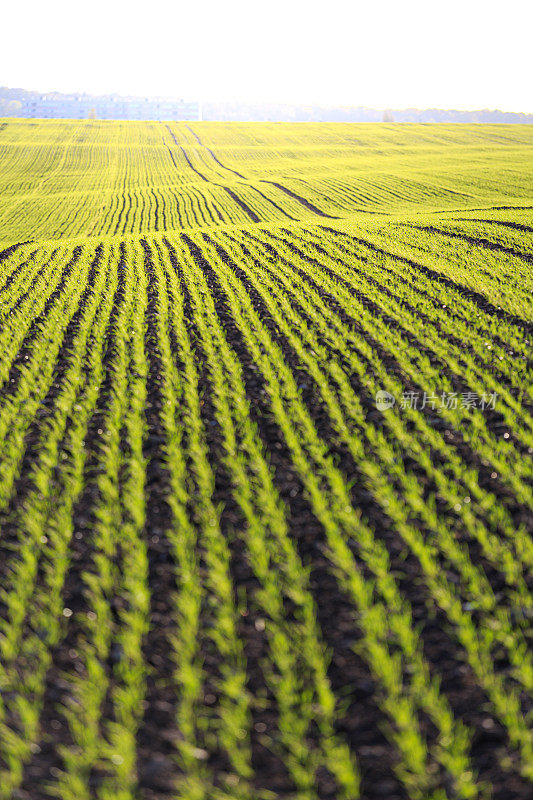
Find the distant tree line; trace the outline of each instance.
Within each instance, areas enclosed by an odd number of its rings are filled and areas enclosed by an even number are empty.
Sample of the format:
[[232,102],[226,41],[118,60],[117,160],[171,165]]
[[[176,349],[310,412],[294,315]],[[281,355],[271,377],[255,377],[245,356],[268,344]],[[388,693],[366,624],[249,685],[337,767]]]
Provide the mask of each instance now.
[[[376,109],[360,106],[330,106],[265,103],[227,102],[204,101],[202,105],[204,120],[239,121],[253,120],[262,121],[356,122],[469,123],[512,123],[533,124],[533,114],[483,109],[484,110],[463,111],[447,109]],[[39,92],[31,92],[17,88],[0,87],[0,117],[30,116],[25,110],[31,106],[31,101],[44,96]],[[46,95],[57,101],[65,99],[72,103],[79,96],[79,102],[94,108],[103,100],[133,103],[142,101],[146,98],[124,97],[116,95],[95,96],[86,94],[80,95],[70,95],[54,92]]]

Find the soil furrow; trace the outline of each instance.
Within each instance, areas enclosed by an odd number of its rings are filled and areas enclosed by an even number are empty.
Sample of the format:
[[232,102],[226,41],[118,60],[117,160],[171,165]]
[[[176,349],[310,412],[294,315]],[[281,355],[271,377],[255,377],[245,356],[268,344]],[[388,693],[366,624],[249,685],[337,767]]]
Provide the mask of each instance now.
[[502,309],[495,306],[483,295],[470,288],[452,280],[445,275],[410,259],[385,250],[367,240],[323,226],[323,229],[335,235],[350,239],[387,258],[391,258],[422,272],[430,278],[452,289],[473,302],[483,313],[490,315],[530,332],[533,331],[533,323],[525,320]]
[[[183,292],[185,316],[190,321],[189,327],[199,375],[199,391],[202,402],[202,417],[210,454],[209,460],[215,475],[215,503],[222,506],[220,520],[221,528],[228,542],[231,556],[230,567],[236,601],[245,603],[239,622],[239,634],[244,643],[247,675],[247,687],[253,698],[251,736],[252,751],[253,783],[258,791],[265,788],[278,792],[281,798],[293,791],[294,787],[282,758],[265,745],[267,740],[276,741],[278,718],[275,699],[265,680],[263,664],[268,662],[268,645],[266,635],[260,624],[260,612],[254,597],[260,585],[247,558],[242,533],[247,529],[243,514],[234,497],[231,477],[224,463],[222,434],[212,397],[213,387],[202,345],[202,339],[194,321],[194,312],[187,284],[182,277],[181,282]],[[185,233],[183,239],[197,262],[203,258],[201,251]],[[167,243],[172,264],[179,271],[176,255],[171,245]]]
[[[420,626],[420,636],[431,673],[439,677],[443,692],[447,697],[454,714],[474,731],[473,764],[483,779],[490,779],[495,788],[495,798],[507,800],[506,790],[509,781],[516,786],[517,798],[527,798],[526,783],[515,773],[511,779],[500,767],[495,757],[498,747],[508,744],[505,730],[489,711],[483,712],[487,701],[464,657],[463,649],[457,642],[445,615],[436,605],[425,589],[419,565],[364,486],[364,480],[345,447],[339,445],[326,412],[310,376],[305,372],[305,385],[299,377],[300,394],[321,438],[326,441],[338,467],[352,485],[352,501],[355,507],[360,508],[377,536],[386,543],[391,562],[391,571],[397,576],[401,591],[413,610],[414,622]],[[258,384],[261,380],[257,370],[251,369],[251,358],[245,343],[234,321],[215,273],[209,263],[197,253],[216,304],[218,313],[232,346],[245,369],[246,387],[252,409],[257,408],[266,391],[258,391]],[[279,344],[286,362],[296,374],[302,375],[302,367],[298,358],[277,330],[267,310],[239,268],[220,246],[215,245],[222,260],[229,264],[245,287],[273,340]],[[351,635],[345,631],[344,636],[352,646],[360,638],[355,625],[356,615],[351,607]],[[434,736],[434,728],[423,716],[420,722],[430,743]],[[258,426],[271,415],[269,404],[265,404],[256,418]],[[315,597],[320,614],[326,594],[321,590]],[[351,743],[362,766],[361,755],[358,749],[362,739],[355,738]],[[268,438],[263,439],[270,455],[273,447]],[[280,480],[277,488],[284,497],[283,485]],[[332,615],[328,610],[327,625],[331,625]],[[328,630],[322,627],[323,635],[328,642]],[[316,519],[310,530],[317,531]],[[312,540],[318,544],[316,532]],[[274,448],[282,437],[280,432]],[[497,668],[505,669],[505,662]],[[369,795],[368,787],[364,796]]]
[[84,471],[84,489],[74,506],[72,514],[72,529],[74,533],[69,546],[69,564],[62,590],[63,605],[73,612],[66,624],[64,636],[51,653],[51,664],[47,672],[43,702],[40,718],[42,738],[36,751],[25,767],[21,790],[21,800],[49,800],[48,784],[53,784],[59,770],[64,768],[61,752],[62,747],[70,747],[74,745],[67,722],[62,711],[73,702],[69,677],[84,670],[84,666],[76,648],[79,642],[87,635],[82,623],[83,616],[92,611],[87,600],[83,576],[92,566],[94,555],[94,531],[96,522],[94,512],[98,497],[97,476],[101,470],[100,459],[106,415],[112,391],[112,373],[109,368],[114,346],[114,325],[124,299],[123,259],[118,262],[118,284],[107,329],[104,347],[103,364],[107,365],[96,408],[89,422],[83,446],[88,453]]
[[260,196],[274,207],[279,211],[286,217],[293,221],[297,221],[295,217],[293,217],[280,206],[261,192],[256,186],[251,186],[252,189],[257,192]]
[[482,237],[474,237],[462,232],[443,229],[439,229],[433,226],[425,226],[411,225],[412,228],[429,233],[435,233],[450,238],[462,240],[479,248],[483,248],[502,253],[521,259],[533,265],[533,255],[519,251],[501,244]]
[[13,254],[18,249],[22,247],[27,244],[29,244],[34,240],[26,240],[26,241],[15,243],[9,246],[0,252],[0,263],[5,260]]
[[137,762],[139,785],[145,800],[171,796],[175,790],[175,781],[178,773],[176,741],[179,736],[176,726],[177,699],[174,678],[176,667],[172,654],[171,639],[176,630],[175,613],[176,567],[171,544],[165,532],[172,525],[172,514],[168,499],[171,490],[169,473],[165,463],[163,446],[166,436],[161,416],[164,400],[161,388],[163,367],[158,342],[157,319],[159,315],[158,296],[151,251],[146,240],[141,240],[144,253],[144,264],[148,279],[148,300],[146,312],[146,333],[145,346],[148,359],[147,399],[146,418],[147,430],[143,449],[146,462],[146,509],[145,536],[147,544],[149,571],[148,580],[151,594],[150,609],[150,626],[143,645],[144,661],[149,668],[144,704],[144,715],[137,734],[138,757]]
[[[273,470],[277,490],[288,509],[289,529],[303,562],[311,567],[310,587],[316,603],[319,621],[324,639],[333,654],[328,675],[336,696],[344,699],[348,707],[346,715],[339,718],[338,731],[344,734],[359,760],[367,784],[364,797],[380,799],[387,790],[391,797],[405,797],[403,791],[393,772],[397,757],[394,747],[381,734],[386,721],[376,704],[375,683],[366,665],[353,649],[361,637],[353,606],[337,583],[327,559],[325,535],[320,524],[312,512],[282,433],[273,417],[264,378],[255,366],[212,267],[196,244],[189,239],[190,251],[207,279],[219,318],[231,347],[238,357],[242,370],[252,419],[256,425]],[[311,382],[299,384],[307,408],[314,410],[313,418],[324,420],[323,433],[327,424],[322,405]],[[261,308],[262,320],[269,328],[272,338],[276,338],[267,310]],[[328,426],[326,435],[334,440],[334,435]],[[380,720],[381,724],[374,726],[371,721]]]
[[[450,426],[439,414],[435,414],[428,405],[425,409],[420,409],[428,424],[437,429],[441,429],[447,445],[452,446],[458,453],[466,465],[475,467],[480,488],[489,492],[505,504],[517,526],[522,524],[529,528],[532,520],[531,509],[517,502],[514,494],[495,477],[491,466],[484,461],[465,438],[462,432]],[[392,374],[401,382],[406,392],[417,392],[420,388],[406,376],[401,366],[393,355],[388,352],[334,297],[319,286],[306,272],[291,264],[292,268],[297,270],[301,278],[311,285],[330,309],[338,316],[340,321],[354,330],[371,346],[387,369]],[[370,395],[367,389],[359,386],[356,376],[354,387],[369,418],[375,426],[381,427],[383,423],[382,416],[375,408],[375,397]],[[338,357],[341,364],[345,364],[345,371],[350,379],[351,367],[345,363],[345,354],[340,348],[333,348],[331,343],[323,342],[324,346]],[[297,248],[299,255],[304,261],[323,267],[322,263]],[[374,370],[373,364],[358,352],[357,356],[360,361],[367,364],[370,372]],[[437,453],[432,453],[432,457],[437,459],[445,470],[446,464]],[[493,427],[499,420],[493,416]],[[408,427],[412,429],[411,422]]]
[[178,142],[175,136],[170,127],[167,124],[167,128],[176,146],[180,148],[187,163],[191,170],[197,174],[203,181],[210,183],[210,179],[204,175],[194,167],[186,151],[182,145]]
[[460,218],[453,218],[452,221],[475,223],[479,223],[491,225],[497,225],[520,231],[526,233],[533,233],[533,227],[507,220],[489,219],[483,219],[475,218],[477,219],[464,218],[458,217]]
[[[0,542],[0,551],[4,557],[0,559],[0,583],[5,579],[10,569],[9,555],[18,540],[17,534],[16,513],[23,505],[28,494],[34,487],[31,479],[32,469],[39,456],[39,448],[43,429],[47,422],[56,412],[56,400],[63,388],[64,378],[70,363],[70,352],[88,301],[93,289],[97,271],[101,263],[103,249],[101,245],[97,249],[89,273],[86,287],[81,298],[78,308],[67,326],[54,368],[53,376],[48,391],[28,429],[24,438],[23,455],[18,477],[13,488],[11,501],[5,514],[2,526],[2,538]],[[0,616],[3,609],[0,601]]]
[[[298,305],[293,298],[287,297],[288,301],[301,317],[310,330],[314,330],[322,346],[333,356],[337,358],[364,410],[366,418],[376,426],[378,422],[374,399],[368,395],[366,390],[351,373],[349,365],[345,363],[345,353],[339,348],[335,349],[330,342],[324,341],[323,337],[313,321]],[[497,596],[506,596],[506,585],[503,575],[492,565],[487,562],[482,553],[479,543],[472,540],[467,534],[458,534],[459,538],[468,548],[471,556],[472,562],[481,564],[494,591]],[[441,497],[438,489],[415,459],[404,453],[403,460],[405,468],[411,472],[423,486],[426,499],[431,496],[437,503],[440,511],[446,510],[446,505]],[[338,315],[341,321],[346,321],[341,307],[314,282],[310,276],[293,264],[289,264],[309,286],[319,293],[321,297]],[[437,454],[433,454],[433,460],[444,468],[445,463]],[[244,253],[254,258],[244,245],[240,245]],[[357,434],[364,437],[364,428]],[[279,283],[279,288],[284,291],[283,285]],[[362,335],[367,336],[363,328]],[[528,513],[524,507],[524,516]],[[393,358],[384,354],[387,359]],[[372,365],[367,362],[370,370]],[[283,258],[278,254],[277,259]],[[391,361],[387,361],[389,368]],[[370,337],[369,341],[374,342]]]
[[224,165],[220,161],[214,153],[209,147],[202,143],[200,138],[187,124],[185,127],[189,130],[199,144],[203,147],[209,152],[213,159],[221,168],[234,174],[238,177],[242,179],[246,180],[245,176],[235,170]]
[[339,217],[330,215],[318,208],[309,201],[281,184],[270,180],[262,179],[262,182],[269,183],[297,201],[305,208],[322,217],[332,219],[339,219]]
[[249,207],[239,196],[228,187],[222,186],[224,190],[239,206],[249,217],[253,222],[259,222],[260,220],[259,216],[251,209]]

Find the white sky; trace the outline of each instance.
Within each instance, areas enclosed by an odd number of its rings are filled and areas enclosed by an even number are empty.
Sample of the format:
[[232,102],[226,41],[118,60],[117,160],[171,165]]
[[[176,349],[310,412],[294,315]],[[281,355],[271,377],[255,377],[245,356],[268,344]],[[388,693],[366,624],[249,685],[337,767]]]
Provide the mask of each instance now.
[[87,4],[69,0],[20,0],[5,3],[0,15],[0,85],[41,90],[154,95],[210,99],[353,105],[399,108],[412,106],[468,109],[485,108],[533,112],[532,51],[533,3],[529,0],[459,0],[355,1],[271,0],[190,1],[170,0],[93,0]]

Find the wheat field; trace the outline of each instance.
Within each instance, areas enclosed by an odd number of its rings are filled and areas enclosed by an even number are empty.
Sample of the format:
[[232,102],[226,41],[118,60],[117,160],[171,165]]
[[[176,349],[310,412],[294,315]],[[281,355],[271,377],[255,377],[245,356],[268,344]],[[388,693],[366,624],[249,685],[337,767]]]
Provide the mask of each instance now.
[[470,800],[524,800],[531,795],[533,775],[531,620],[532,535],[533,127],[518,125],[447,125],[130,122],[0,120],[0,799],[5,800],[276,800]]

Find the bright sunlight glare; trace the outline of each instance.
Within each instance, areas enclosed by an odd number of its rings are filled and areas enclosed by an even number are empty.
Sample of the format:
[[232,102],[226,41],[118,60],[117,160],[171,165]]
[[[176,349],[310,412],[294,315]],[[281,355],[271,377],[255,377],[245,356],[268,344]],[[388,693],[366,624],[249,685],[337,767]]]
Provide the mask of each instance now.
[[3,32],[0,54],[0,85],[43,91],[110,93],[242,101],[306,103],[397,108],[432,107],[465,109],[486,108],[532,112],[530,31],[533,21],[533,5],[527,0],[509,0],[504,4],[479,0],[451,0],[445,5],[418,1],[366,3],[335,0],[325,3],[278,0],[263,4],[233,0],[224,3],[205,0],[200,4],[158,0],[148,3],[101,0],[81,5],[65,0],[22,0],[8,5],[2,12]]

